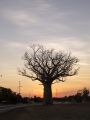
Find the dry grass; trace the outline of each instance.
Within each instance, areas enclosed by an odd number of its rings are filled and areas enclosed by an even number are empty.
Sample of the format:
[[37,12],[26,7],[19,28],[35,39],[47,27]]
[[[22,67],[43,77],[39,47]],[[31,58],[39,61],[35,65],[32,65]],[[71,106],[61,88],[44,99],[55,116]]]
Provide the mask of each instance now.
[[6,113],[1,114],[0,116],[0,120],[90,120],[90,104],[58,104],[60,105],[44,106],[40,105],[32,106],[21,108],[11,111],[10,111]]

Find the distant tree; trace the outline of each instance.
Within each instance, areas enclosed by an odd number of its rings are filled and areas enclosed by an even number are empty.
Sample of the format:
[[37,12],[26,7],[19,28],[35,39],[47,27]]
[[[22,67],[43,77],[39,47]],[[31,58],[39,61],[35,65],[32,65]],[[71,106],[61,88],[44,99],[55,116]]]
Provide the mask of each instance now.
[[9,88],[0,87],[0,102],[5,101],[7,103],[14,104],[12,103],[17,103],[17,96],[16,92],[14,92]]
[[74,100],[79,103],[82,102],[82,94],[79,90],[75,96],[74,95]]
[[23,99],[21,95],[19,94],[17,94],[17,103],[22,103],[23,101]]
[[51,85],[54,83],[60,82],[58,81],[64,82],[65,80],[64,78],[68,76],[72,76],[77,74],[78,68],[75,67],[78,61],[79,60],[75,57],[72,57],[70,53],[69,54],[65,54],[65,53],[58,51],[60,52],[54,52],[54,49],[45,49],[43,46],[39,45],[34,45],[29,47],[33,50],[30,53],[26,52],[25,53],[23,57],[23,58],[25,61],[25,68],[21,69],[18,69],[19,74],[23,76],[29,77],[30,78],[34,81],[37,80],[41,82],[44,87],[44,96],[43,103],[47,105],[53,104],[52,95]]
[[89,90],[87,88],[83,88],[82,93],[83,98],[84,102],[88,101],[89,95]]
[[22,100],[23,103],[29,103],[30,99],[28,97],[24,97]]
[[89,89],[87,89],[86,87],[81,90],[78,90],[77,94],[75,96],[76,101],[79,102],[83,102],[81,101],[85,102],[89,101]]

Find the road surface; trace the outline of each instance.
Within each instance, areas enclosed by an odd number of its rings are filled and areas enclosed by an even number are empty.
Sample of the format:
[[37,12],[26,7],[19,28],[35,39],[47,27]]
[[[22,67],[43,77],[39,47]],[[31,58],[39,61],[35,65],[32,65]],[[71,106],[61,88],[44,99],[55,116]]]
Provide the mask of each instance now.
[[8,111],[18,108],[28,106],[28,104],[18,104],[16,105],[1,105],[0,108],[0,114],[1,114]]

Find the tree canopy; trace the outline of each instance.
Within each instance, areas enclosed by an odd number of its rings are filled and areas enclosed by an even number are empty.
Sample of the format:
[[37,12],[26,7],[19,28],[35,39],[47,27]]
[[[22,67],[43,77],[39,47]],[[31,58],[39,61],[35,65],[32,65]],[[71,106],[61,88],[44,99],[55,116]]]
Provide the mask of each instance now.
[[[32,45],[34,46],[30,46],[30,47],[32,51],[30,51],[30,54],[27,52],[26,51],[23,57],[24,61],[25,59],[25,65],[24,63],[25,68],[21,69],[18,69],[19,74],[23,76],[29,77],[30,78],[34,81],[37,80],[41,82],[44,87],[44,98],[46,98],[45,95],[48,96],[46,100],[44,101],[50,101],[46,103],[50,104],[48,103],[50,103],[51,96],[52,98],[51,84],[53,84],[53,83],[61,81],[64,82],[66,77],[68,76],[72,76],[77,74],[78,68],[79,67],[76,67],[78,60],[76,57],[72,57],[71,54],[72,53],[67,54],[63,52],[59,51],[60,52],[55,52],[54,49],[46,49],[41,45]],[[48,99],[50,100],[47,100]]]
[[[48,82],[52,83],[55,79],[57,81],[55,82],[62,81],[64,82],[63,78],[68,76],[72,76],[77,74],[78,68],[75,68],[76,63],[77,65],[78,59],[75,57],[71,57],[71,53],[67,54],[64,53],[60,51],[58,52],[54,52],[54,49],[45,49],[43,46],[39,45],[38,46],[34,45],[32,46],[30,46],[33,51],[34,52],[30,54],[27,52],[26,51],[23,57],[23,58],[25,61],[25,69],[24,67],[21,71],[21,69],[18,69],[19,73],[20,74],[27,77],[31,78],[33,80],[39,80],[41,83]],[[26,69],[27,69],[30,71],[29,75]]]

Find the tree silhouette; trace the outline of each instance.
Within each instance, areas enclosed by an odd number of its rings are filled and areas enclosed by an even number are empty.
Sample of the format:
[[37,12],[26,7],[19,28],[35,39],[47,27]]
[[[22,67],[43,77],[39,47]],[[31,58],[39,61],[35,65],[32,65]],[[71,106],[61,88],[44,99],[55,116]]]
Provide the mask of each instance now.
[[41,82],[44,87],[44,96],[43,103],[47,105],[53,104],[52,95],[51,85],[54,83],[61,81],[64,82],[65,80],[64,78],[68,76],[72,76],[77,74],[78,68],[75,67],[77,62],[78,62],[78,59],[75,57],[71,57],[71,56],[70,52],[69,54],[65,54],[65,53],[58,51],[60,52],[54,52],[54,49],[46,49],[41,45],[34,45],[29,47],[33,50],[30,53],[26,52],[25,53],[23,57],[23,58],[25,61],[25,68],[21,69],[18,69],[19,74],[23,76],[29,77],[30,78],[34,81],[37,80]]
[[83,90],[78,90],[77,94],[76,94],[79,98],[80,96],[82,100],[80,101],[83,102],[81,101],[85,102],[89,101],[89,94],[90,90],[85,87],[86,88],[81,89]]
[[88,101],[89,91],[87,88],[83,88],[82,93],[83,98],[84,102]]
[[17,96],[15,92],[14,92],[9,88],[0,87],[0,104],[2,101],[6,101],[6,102],[11,104],[12,103],[16,103],[17,101]]

